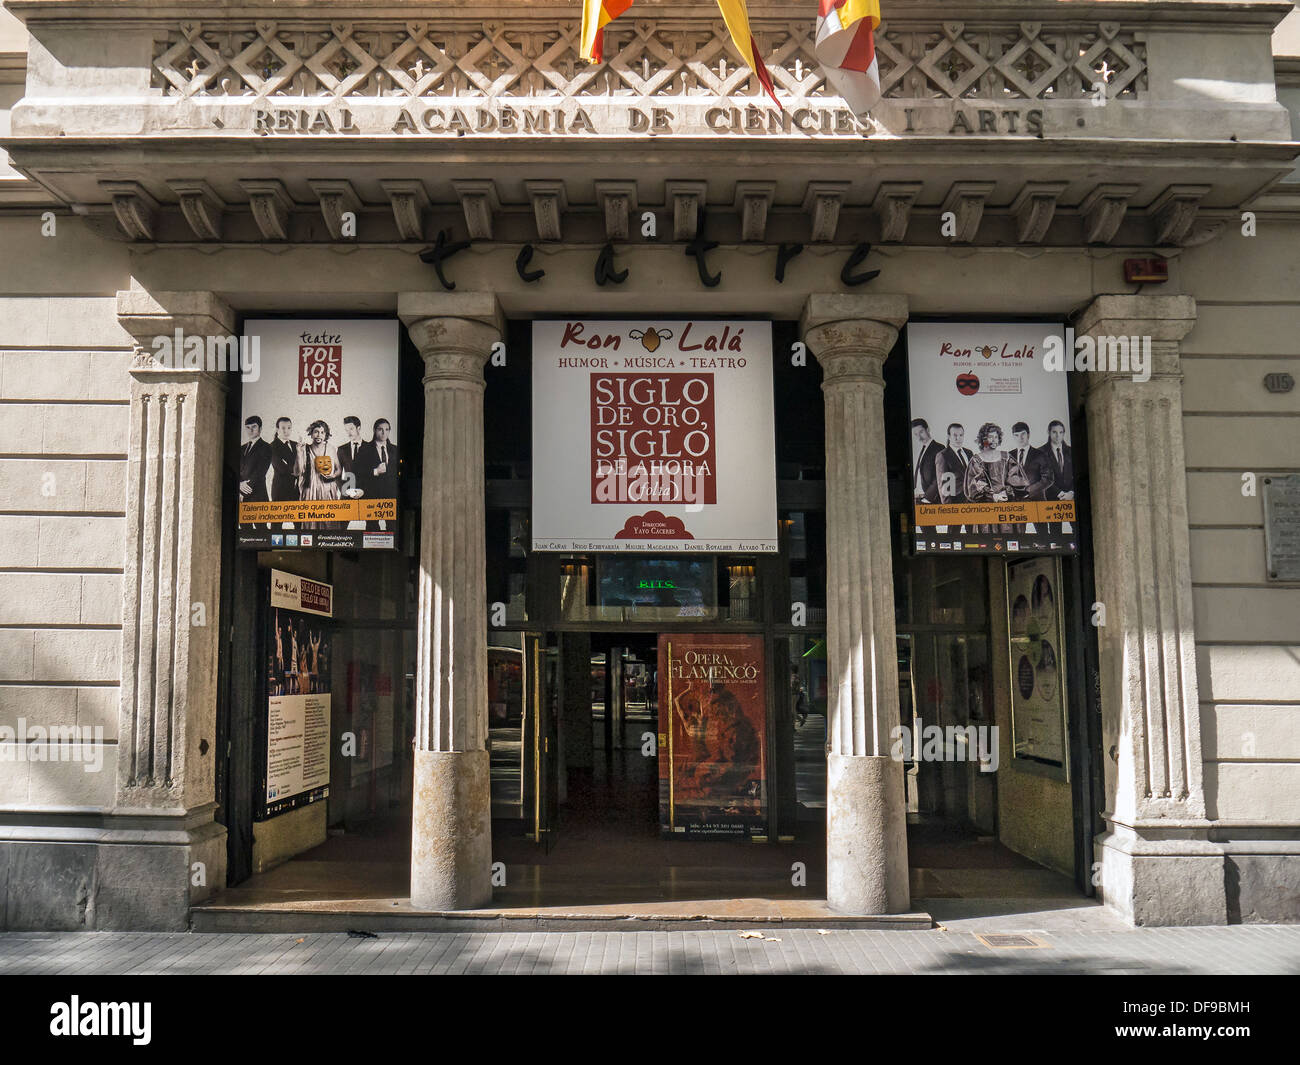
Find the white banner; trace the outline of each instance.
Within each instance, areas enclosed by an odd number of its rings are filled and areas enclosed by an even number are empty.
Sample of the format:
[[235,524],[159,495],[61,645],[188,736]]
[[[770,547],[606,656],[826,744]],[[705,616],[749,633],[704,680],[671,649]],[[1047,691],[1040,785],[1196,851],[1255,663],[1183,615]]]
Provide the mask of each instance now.
[[628,320],[535,322],[533,336],[533,549],[544,551],[590,550],[776,552],[777,544],[771,324],[751,321]]

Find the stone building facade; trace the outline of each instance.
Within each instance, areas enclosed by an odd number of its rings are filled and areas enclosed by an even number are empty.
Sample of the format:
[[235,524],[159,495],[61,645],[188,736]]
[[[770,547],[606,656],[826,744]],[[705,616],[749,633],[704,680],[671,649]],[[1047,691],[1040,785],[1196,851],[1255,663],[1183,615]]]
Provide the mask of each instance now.
[[[103,770],[30,756],[41,740],[14,736],[0,768],[0,928],[185,928],[191,907],[225,886],[227,831],[217,799],[219,680],[230,618],[221,617],[223,456],[229,378],[159,365],[149,354],[157,335],[231,336],[243,318],[274,314],[398,316],[424,362],[426,408],[455,439],[482,440],[483,363],[512,323],[550,315],[720,315],[793,321],[825,373],[829,671],[827,899],[842,913],[909,911],[902,786],[884,740],[899,717],[885,448],[884,364],[909,319],[982,316],[1069,318],[1078,335],[1150,337],[1155,361],[1148,382],[1111,371],[1072,375],[1071,398],[1087,421],[1095,582],[1102,779],[1092,880],[1107,906],[1137,924],[1300,920],[1300,583],[1268,572],[1262,495],[1245,482],[1300,474],[1300,399],[1263,383],[1300,367],[1300,144],[1300,19],[1289,0],[1008,0],[995,4],[890,0],[878,38],[884,98],[863,125],[827,90],[812,54],[813,5],[749,5],[785,110],[774,107],[735,56],[711,6],[642,0],[611,28],[603,65],[580,63],[574,2],[171,4],[164,0],[7,0],[0,40],[0,402],[7,443],[0,461],[0,726],[98,728]],[[448,556],[448,537],[483,542],[483,467],[474,450],[431,447],[425,433],[411,899],[426,910],[472,909],[491,897],[482,640],[488,625],[481,556]],[[1028,777],[1005,784],[1021,811],[1004,825],[1008,845],[1038,856],[1032,813],[1053,785]],[[419,258],[441,230],[474,245],[448,262],[449,292]],[[682,248],[706,236],[722,282],[707,287]],[[630,282],[598,286],[592,263],[610,241]],[[1164,283],[1127,283],[1124,262],[1165,259]],[[865,243],[874,281],[848,285],[844,263]],[[783,283],[772,273],[778,245],[807,245]],[[547,277],[526,282],[514,264],[526,244]],[[645,212],[657,217],[657,240],[640,235]]]

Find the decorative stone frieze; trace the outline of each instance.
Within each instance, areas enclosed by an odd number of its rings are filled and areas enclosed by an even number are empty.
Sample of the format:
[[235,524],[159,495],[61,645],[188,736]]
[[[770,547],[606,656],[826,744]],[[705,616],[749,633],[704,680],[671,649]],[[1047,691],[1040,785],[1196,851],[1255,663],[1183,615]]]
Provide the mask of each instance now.
[[[153,87],[173,96],[400,97],[592,97],[626,95],[646,98],[757,95],[762,91],[748,67],[737,62],[724,26],[716,17],[620,19],[605,30],[605,62],[590,65],[579,58],[579,22],[533,17],[498,20],[451,18],[327,22],[323,20],[186,20],[158,40],[152,66]],[[1058,24],[993,20],[940,22],[899,17],[883,24],[875,37],[885,98],[1040,100],[1089,97],[1103,78],[1108,98],[1137,98],[1146,88],[1146,52],[1139,33],[1114,21],[1072,20]],[[779,93],[798,101],[832,97],[813,52],[815,18],[753,19],[753,28]]]

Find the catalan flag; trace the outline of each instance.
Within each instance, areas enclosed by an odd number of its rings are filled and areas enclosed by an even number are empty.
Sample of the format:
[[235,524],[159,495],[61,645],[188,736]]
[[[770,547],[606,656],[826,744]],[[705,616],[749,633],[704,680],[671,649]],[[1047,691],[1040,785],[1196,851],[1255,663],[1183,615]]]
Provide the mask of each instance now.
[[840,96],[854,113],[861,116],[881,98],[879,69],[874,44],[874,32],[881,22],[879,0],[819,0],[820,8],[815,46],[815,54],[823,69],[831,88]]
[[632,6],[633,0],[583,0],[583,15],[581,45],[580,51],[582,58],[596,62],[603,61],[603,31],[606,25],[625,12]]
[[781,104],[778,98],[769,72],[762,58],[750,28],[746,4],[743,0],[718,0],[718,5],[725,21],[734,44],[758,78],[763,88],[772,98],[780,109]]

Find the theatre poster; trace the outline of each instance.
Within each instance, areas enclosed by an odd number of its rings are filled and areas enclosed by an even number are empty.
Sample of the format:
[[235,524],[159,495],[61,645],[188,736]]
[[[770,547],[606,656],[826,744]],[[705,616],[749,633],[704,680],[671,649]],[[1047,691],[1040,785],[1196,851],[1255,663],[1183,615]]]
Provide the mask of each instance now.
[[269,573],[270,590],[265,633],[267,715],[265,722],[266,755],[263,797],[258,819],[263,820],[328,797],[330,778],[332,585],[273,569]]
[[1051,337],[1063,350],[1065,329],[1057,323],[911,323],[906,330],[910,409],[910,489],[913,501],[913,553],[966,552],[985,554],[1070,554],[1077,550],[1074,453],[1071,436],[1066,372],[1043,359]]
[[395,320],[289,319],[247,321],[244,346],[254,355],[243,381],[239,447],[238,547],[253,550],[390,549],[397,548],[399,481],[402,440],[398,419],[399,323]]
[[659,637],[658,654],[660,810],[663,837],[748,838],[767,834],[766,695],[767,682],[762,637],[727,634],[664,634]]
[[1012,705],[1011,710],[1013,757],[1019,767],[1029,764],[1043,768],[1062,779],[1068,779],[1067,752],[1064,633],[1059,559],[1048,557],[1018,560],[1008,565],[1007,581]]
[[640,320],[621,321],[565,320],[533,323],[533,450],[532,547],[538,551],[777,552],[777,537],[771,324],[760,321]]

